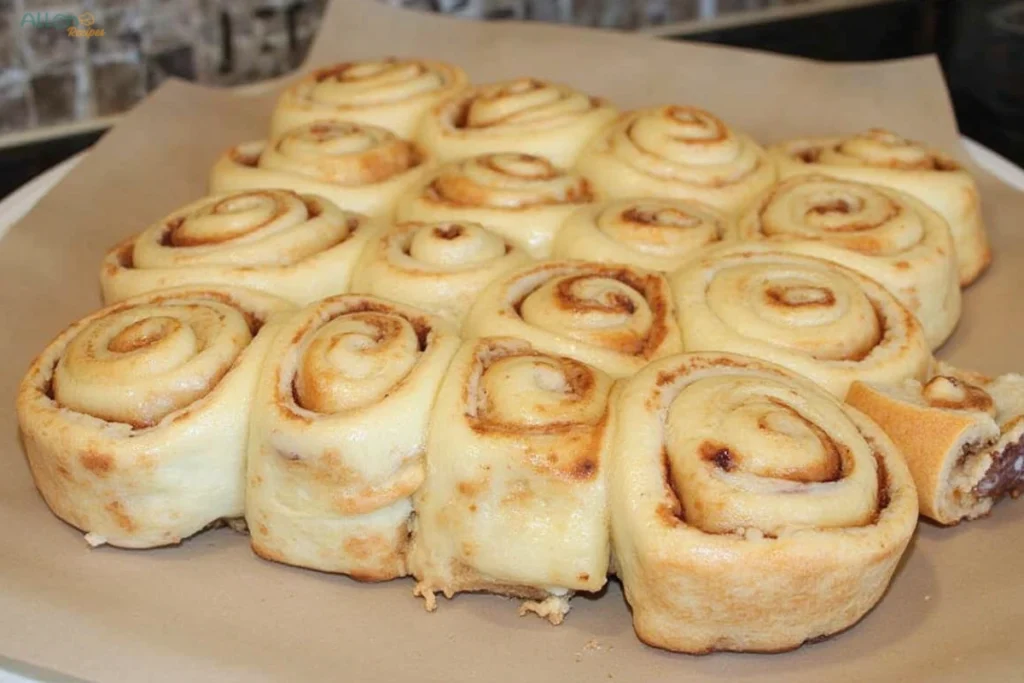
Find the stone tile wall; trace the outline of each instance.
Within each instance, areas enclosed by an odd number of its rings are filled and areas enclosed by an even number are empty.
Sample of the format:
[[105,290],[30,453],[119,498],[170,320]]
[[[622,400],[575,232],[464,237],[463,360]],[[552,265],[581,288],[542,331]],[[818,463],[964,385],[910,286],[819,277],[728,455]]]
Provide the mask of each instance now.
[[[91,119],[125,111],[170,75],[209,84],[236,85],[276,76],[295,68],[303,60],[327,0],[0,0],[0,133]],[[387,2],[467,17],[492,19],[511,18],[629,28],[810,0],[381,0]],[[70,37],[66,29],[71,23],[80,32],[103,30],[103,37]]]

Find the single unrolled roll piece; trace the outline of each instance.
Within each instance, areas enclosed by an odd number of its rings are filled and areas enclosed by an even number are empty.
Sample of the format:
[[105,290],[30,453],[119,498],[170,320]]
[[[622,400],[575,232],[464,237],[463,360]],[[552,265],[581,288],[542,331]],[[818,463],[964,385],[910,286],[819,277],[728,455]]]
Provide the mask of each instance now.
[[701,258],[688,264],[672,278],[684,348],[688,351],[724,351],[766,359],[805,375],[842,400],[854,380],[899,383],[906,379],[924,379],[933,358],[922,330],[914,315],[881,285],[855,271],[819,258],[787,253],[748,250],[744,244],[708,248]]
[[245,142],[227,150],[215,164],[211,173],[210,186],[213,193],[262,188],[281,188],[326,197],[343,209],[390,220],[396,198],[424,178],[431,166],[431,157],[416,145],[385,129],[368,124],[337,121],[316,121],[286,131],[273,140]]
[[244,286],[274,294],[301,305],[323,297],[347,291],[356,262],[366,245],[381,230],[373,221],[359,214],[343,211],[325,198],[284,190],[242,190],[208,197],[186,205],[110,250],[102,262],[100,278],[104,301],[109,304],[146,292],[184,284],[207,283]]
[[547,158],[517,153],[497,153],[478,156],[445,165],[430,176],[425,183],[415,188],[400,199],[396,208],[396,219],[400,221],[469,221],[481,223],[524,249],[536,259],[550,256],[554,238],[566,219],[577,209],[595,201],[597,197],[587,180],[574,172],[557,167]]
[[962,286],[967,286],[977,278],[990,263],[991,253],[983,222],[978,189],[972,176],[956,161],[942,152],[903,138],[886,130],[872,129],[860,134],[842,137],[798,139],[772,146],[769,151],[783,178],[806,173],[816,173],[894,188],[917,198],[937,211],[948,222],[956,249],[959,279]]
[[174,544],[220,520],[241,517],[244,508],[246,443],[251,400],[271,334],[292,306],[282,299],[241,287],[179,287],[137,297],[101,310],[69,326],[34,360],[19,388],[16,411],[34,481],[55,515],[85,532],[88,542],[138,549]]
[[581,153],[577,166],[578,171],[590,179],[599,190],[614,198],[656,197],[697,200],[731,213],[737,212],[750,200],[774,182],[777,176],[775,166],[763,148],[747,135],[733,129],[709,112],[687,106],[665,106],[624,113],[615,123],[596,136]]
[[668,272],[676,270],[702,247],[718,242],[730,232],[731,220],[712,207],[690,200],[645,198],[616,200],[579,209],[566,222],[555,237],[553,257],[604,262],[617,262],[648,269]]
[[353,278],[353,290],[409,304],[439,315],[459,325],[475,298],[491,281],[512,270],[530,262],[530,257],[522,249],[478,223],[460,222],[414,223],[399,223],[368,247],[360,260]]
[[954,245],[945,220],[922,202],[905,193],[880,186],[817,175],[800,175],[779,183],[754,202],[743,214],[730,238],[744,242],[759,241],[768,249],[806,254],[835,262],[864,274],[883,285],[915,314],[931,347],[936,349],[949,337],[958,322],[961,311],[961,297]]
[[605,100],[582,93],[568,86],[532,78],[522,78],[514,80],[470,88],[433,107],[424,117],[415,139],[443,161],[496,152],[520,152],[547,157],[560,166],[571,165],[588,139],[615,118],[617,110]]
[[966,373],[940,363],[934,376],[925,384],[910,379],[901,386],[880,386],[857,382],[853,384],[846,400],[881,426],[900,449],[912,473],[919,495],[920,513],[939,523],[949,525],[987,515],[998,500],[1008,494],[1016,498],[1024,488],[1024,377],[1018,374],[1007,374],[993,379],[972,373]]
[[878,425],[802,377],[773,364],[735,354],[684,354],[656,361],[626,383],[616,401],[616,422],[630,427],[615,434],[609,485],[614,556],[638,637],[652,646],[688,653],[719,651],[777,652],[795,648],[809,640],[832,635],[856,623],[882,597],[917,524],[917,502],[913,482],[899,452]]
[[614,429],[608,409],[613,383],[609,376],[578,361],[545,353],[523,341],[507,338],[486,338],[466,341],[457,354],[440,390],[432,419],[428,445],[426,481],[415,497],[416,528],[410,553],[410,569],[419,582],[416,591],[433,611],[436,591],[450,597],[462,591],[485,591],[526,599],[520,613],[534,612],[558,624],[567,611],[573,591],[597,591],[605,584],[609,558],[609,524],[606,494],[608,446]]
[[370,297],[343,294],[309,306],[293,316],[271,344],[254,399],[249,448],[246,514],[253,550],[262,557],[282,563],[346,574],[363,581],[381,581],[405,575],[412,496],[426,475],[424,457],[428,420],[438,386],[459,343],[452,325],[415,308]]
[[540,351],[567,356],[591,365],[616,378],[631,376],[650,361],[683,350],[667,281],[661,274],[621,265],[574,261],[553,261],[525,267],[495,280],[479,297],[472,307],[463,325],[463,337],[508,336],[526,340]]
[[335,64],[314,70],[283,92],[278,101],[272,117],[270,138],[275,138],[296,127],[322,120],[348,121],[377,126],[391,130],[400,137],[411,138],[423,116],[430,108],[468,85],[468,79],[462,68],[441,62],[416,59],[385,58]]

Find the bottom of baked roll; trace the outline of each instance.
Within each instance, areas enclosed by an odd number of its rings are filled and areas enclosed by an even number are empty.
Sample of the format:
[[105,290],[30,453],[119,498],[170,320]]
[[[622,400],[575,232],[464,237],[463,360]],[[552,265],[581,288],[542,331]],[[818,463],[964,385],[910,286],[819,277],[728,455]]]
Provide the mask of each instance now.
[[[443,587],[435,586],[429,582],[422,581],[417,583],[413,590],[413,595],[423,599],[425,609],[430,613],[437,609],[437,593],[441,593],[447,599],[453,599],[457,593],[486,593],[521,600],[518,612],[521,617],[532,613],[554,625],[561,624],[571,608],[570,600],[575,592],[563,589],[557,593],[527,586],[500,583],[481,576],[464,566],[465,578],[458,578]],[[456,570],[456,576],[463,573]]]

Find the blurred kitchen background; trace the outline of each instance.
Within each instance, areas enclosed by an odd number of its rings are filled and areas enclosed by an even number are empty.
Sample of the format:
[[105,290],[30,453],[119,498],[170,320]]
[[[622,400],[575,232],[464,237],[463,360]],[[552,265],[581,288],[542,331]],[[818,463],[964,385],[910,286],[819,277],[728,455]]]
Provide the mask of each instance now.
[[[241,86],[288,73],[301,65],[328,0],[0,0],[0,197],[50,165],[93,143],[115,119],[171,75],[217,86]],[[962,131],[1024,166],[1024,0],[380,0],[418,11],[442,12],[472,20],[530,20],[569,23],[645,32],[662,38],[734,45],[829,60],[872,60],[937,53],[948,77]],[[103,28],[103,36],[76,40],[63,31],[72,16],[80,29]]]

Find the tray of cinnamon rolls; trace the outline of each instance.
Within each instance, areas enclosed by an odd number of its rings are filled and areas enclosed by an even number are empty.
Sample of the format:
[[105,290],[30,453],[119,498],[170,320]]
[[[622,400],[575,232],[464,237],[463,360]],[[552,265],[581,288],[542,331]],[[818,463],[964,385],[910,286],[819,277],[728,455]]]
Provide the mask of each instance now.
[[975,178],[949,154],[882,128],[764,145],[696,102],[626,110],[599,95],[535,77],[473,84],[459,65],[385,57],[314,69],[281,93],[263,139],[233,141],[208,171],[208,193],[122,235],[96,267],[105,306],[69,324],[34,359],[17,391],[17,418],[34,482],[53,513],[81,531],[90,545],[135,549],[172,546],[219,524],[245,532],[258,558],[370,582],[395,581],[432,611],[465,591],[498,595],[556,625],[570,618],[573,601],[621,582],[636,635],[646,644],[679,653],[782,652],[851,628],[884,596],[920,521],[982,529],[995,503],[1024,491],[1024,375],[988,376],[935,358],[962,318],[963,294],[992,261]]

